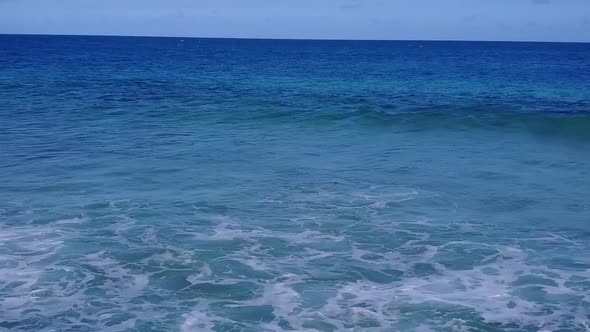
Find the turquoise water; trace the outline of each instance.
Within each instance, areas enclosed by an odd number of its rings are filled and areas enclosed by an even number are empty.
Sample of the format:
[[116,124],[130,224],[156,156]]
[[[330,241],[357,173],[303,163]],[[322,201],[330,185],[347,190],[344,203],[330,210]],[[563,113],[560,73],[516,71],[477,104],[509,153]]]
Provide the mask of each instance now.
[[0,215],[0,330],[21,331],[589,331],[590,321],[590,48],[589,44],[281,41],[84,37],[0,36]]

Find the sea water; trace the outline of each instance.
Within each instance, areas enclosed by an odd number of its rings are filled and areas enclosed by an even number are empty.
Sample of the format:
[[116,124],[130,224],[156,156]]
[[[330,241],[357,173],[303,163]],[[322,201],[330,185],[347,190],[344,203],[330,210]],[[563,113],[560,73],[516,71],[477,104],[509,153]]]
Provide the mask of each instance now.
[[590,44],[381,41],[314,41],[38,36],[0,36],[0,329],[8,331],[589,331],[590,321]]

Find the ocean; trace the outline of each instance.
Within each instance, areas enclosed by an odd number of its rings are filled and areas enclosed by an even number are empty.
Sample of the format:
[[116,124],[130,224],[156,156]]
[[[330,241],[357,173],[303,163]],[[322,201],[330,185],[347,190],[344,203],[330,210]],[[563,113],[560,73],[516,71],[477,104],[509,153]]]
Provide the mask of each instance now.
[[329,41],[0,35],[0,331],[590,331],[590,44],[557,43],[384,41]]

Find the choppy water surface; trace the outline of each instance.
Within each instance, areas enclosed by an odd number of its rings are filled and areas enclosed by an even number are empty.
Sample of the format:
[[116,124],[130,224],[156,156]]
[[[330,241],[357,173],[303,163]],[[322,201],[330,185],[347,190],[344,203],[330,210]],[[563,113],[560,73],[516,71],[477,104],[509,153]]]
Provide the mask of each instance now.
[[14,331],[589,331],[590,316],[590,45],[581,44],[397,42],[254,41],[190,39],[0,36],[0,329]]

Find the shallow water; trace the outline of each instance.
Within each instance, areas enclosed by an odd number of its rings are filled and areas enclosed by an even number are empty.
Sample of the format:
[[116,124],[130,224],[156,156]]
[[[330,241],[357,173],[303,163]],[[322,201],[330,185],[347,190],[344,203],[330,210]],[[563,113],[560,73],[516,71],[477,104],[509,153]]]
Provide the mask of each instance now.
[[0,36],[0,281],[0,329],[36,331],[586,331],[590,330],[590,131],[590,45],[582,44],[279,41],[135,38]]

